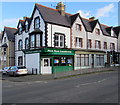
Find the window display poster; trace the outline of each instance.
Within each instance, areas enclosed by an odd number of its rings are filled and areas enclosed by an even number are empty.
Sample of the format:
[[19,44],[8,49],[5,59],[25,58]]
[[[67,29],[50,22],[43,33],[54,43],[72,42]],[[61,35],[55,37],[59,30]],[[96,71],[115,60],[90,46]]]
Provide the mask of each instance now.
[[56,64],[60,62],[59,61],[58,59],[54,59],[54,63]]

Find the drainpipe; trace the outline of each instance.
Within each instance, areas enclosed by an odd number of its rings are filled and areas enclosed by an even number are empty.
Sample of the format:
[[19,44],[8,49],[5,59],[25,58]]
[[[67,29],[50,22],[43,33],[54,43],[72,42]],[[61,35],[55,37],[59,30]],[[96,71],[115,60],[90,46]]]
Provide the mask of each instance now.
[[86,48],[88,51],[88,32],[86,32]]

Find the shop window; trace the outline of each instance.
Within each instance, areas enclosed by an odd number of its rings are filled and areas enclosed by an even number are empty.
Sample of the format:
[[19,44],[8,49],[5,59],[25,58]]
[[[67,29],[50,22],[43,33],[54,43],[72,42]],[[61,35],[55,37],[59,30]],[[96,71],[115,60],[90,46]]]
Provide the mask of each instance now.
[[59,34],[55,34],[54,39],[54,46],[57,47],[64,47],[64,35]]
[[66,57],[61,57],[61,66],[66,66]]
[[76,47],[82,48],[83,46],[83,39],[81,38],[76,37]]
[[89,55],[87,54],[80,54],[77,58],[77,67],[80,67],[89,66]]
[[68,57],[62,56],[64,57],[54,57],[54,66],[73,66],[73,58],[72,57]]
[[59,57],[55,57],[54,60],[54,66],[59,66],[60,60],[60,58]]
[[104,55],[96,55],[96,66],[104,66]]
[[73,66],[73,59],[70,57],[68,57],[67,60],[67,66]]

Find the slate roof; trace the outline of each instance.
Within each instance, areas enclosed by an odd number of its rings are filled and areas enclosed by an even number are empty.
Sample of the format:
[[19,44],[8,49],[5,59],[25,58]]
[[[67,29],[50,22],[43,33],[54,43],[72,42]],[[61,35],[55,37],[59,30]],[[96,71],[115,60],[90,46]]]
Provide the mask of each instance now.
[[[35,6],[34,10],[37,8],[44,21],[48,23],[51,23],[63,26],[70,27],[72,26],[78,16],[80,17],[82,22],[84,26],[86,31],[88,32],[92,32],[94,29],[97,23],[99,24],[102,31],[104,35],[110,36],[110,31],[111,27],[104,25],[99,23],[98,19],[96,20],[91,21],[88,19],[82,18],[79,14],[79,13],[74,14],[70,14],[65,12],[65,16],[62,16],[57,9],[55,9],[41,5],[36,3]],[[25,21],[28,21],[29,22],[29,26],[30,25],[32,18],[33,14],[31,17],[31,18],[26,17],[26,19],[24,20],[19,20],[19,21],[22,25],[23,27],[23,31],[25,27]],[[119,31],[117,30],[120,30],[120,28],[114,28],[115,33],[118,34]]]
[[75,14],[71,16],[70,15],[70,20],[72,26],[74,22],[79,15],[79,13]]
[[15,36],[14,33],[18,30],[16,28],[6,27],[4,27],[4,31],[3,34],[5,31],[8,38],[8,40],[14,41],[15,40]]
[[82,18],[81,19],[86,30],[86,31],[91,32],[92,32],[92,28],[90,24],[90,21],[88,19]]
[[120,26],[116,27],[113,27],[113,29],[117,36],[118,38],[120,31]]
[[34,5],[37,7],[40,12],[40,13],[42,16],[45,22],[47,22],[61,25],[69,27],[71,26],[70,22],[68,20],[70,19],[65,18],[71,15],[66,13],[65,12],[65,16],[62,16],[58,11],[58,10],[47,7],[39,4]]

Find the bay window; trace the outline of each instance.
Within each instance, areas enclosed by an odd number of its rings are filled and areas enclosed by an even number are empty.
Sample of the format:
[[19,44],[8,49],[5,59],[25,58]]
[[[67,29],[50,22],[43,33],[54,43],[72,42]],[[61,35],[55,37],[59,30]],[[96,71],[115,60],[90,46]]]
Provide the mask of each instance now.
[[29,41],[27,37],[25,40],[25,49],[28,49],[29,47]]
[[42,46],[42,35],[38,34],[34,34],[30,36],[30,47],[33,48],[38,48]]

